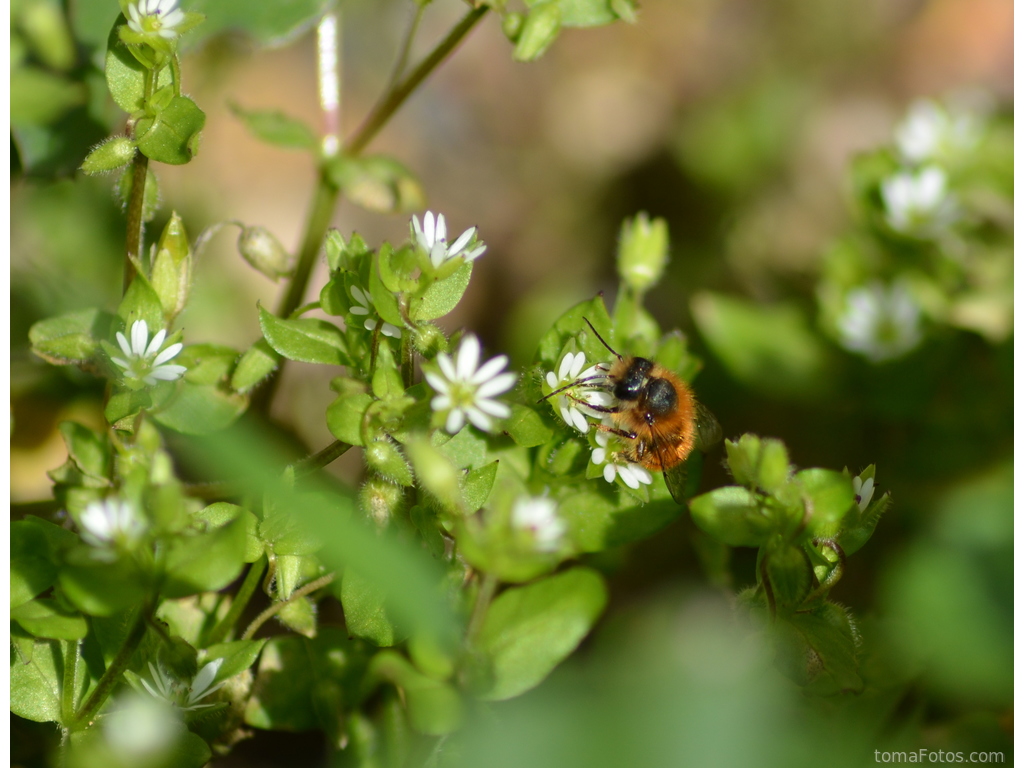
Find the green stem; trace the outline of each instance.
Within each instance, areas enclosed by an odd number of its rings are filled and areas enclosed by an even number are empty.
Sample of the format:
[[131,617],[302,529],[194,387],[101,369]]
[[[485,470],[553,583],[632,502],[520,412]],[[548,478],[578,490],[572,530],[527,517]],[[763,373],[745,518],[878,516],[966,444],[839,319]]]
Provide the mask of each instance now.
[[267,559],[265,555],[252,564],[227,613],[224,617],[214,628],[207,639],[206,645],[211,645],[223,642],[246,608],[259,585],[267,564]]
[[140,608],[133,624],[123,644],[102,676],[93,692],[73,719],[72,728],[76,730],[84,727],[88,727],[116,685],[120,680],[134,653],[144,636],[150,619],[154,611],[153,603],[147,600]]
[[247,640],[252,638],[262,625],[289,604],[333,582],[336,577],[336,573],[329,573],[309,583],[298,589],[286,600],[275,603],[259,614],[247,628],[240,639]]
[[144,225],[143,216],[145,197],[145,188],[147,179],[149,158],[137,151],[133,160],[131,192],[127,209],[126,238],[126,247],[124,267],[123,292],[126,292],[136,274],[135,263],[141,259]]
[[404,386],[408,388],[414,385],[414,374],[415,370],[414,359],[414,349],[410,338],[410,334],[407,330],[402,332],[401,341],[401,373]]
[[349,450],[352,445],[336,440],[320,451],[298,462],[294,465],[294,478],[297,480],[310,474],[328,465]]
[[426,58],[422,61],[410,75],[390,89],[351,138],[346,142],[345,153],[356,157],[369,143],[417,87],[457,46],[466,35],[488,11],[488,6],[480,6],[469,11],[463,18]]
[[75,700],[77,685],[78,649],[79,645],[77,640],[68,640],[63,643],[64,648],[63,669],[63,677],[61,693],[61,721],[66,725],[71,723],[74,719]]
[[397,83],[400,77],[404,74],[413,42],[425,9],[427,4],[417,3],[412,21],[402,42],[399,54],[387,86],[389,90]]
[[489,606],[498,585],[498,578],[491,574],[486,574],[479,588],[471,617],[467,628],[466,637],[468,642],[472,642],[480,631]]

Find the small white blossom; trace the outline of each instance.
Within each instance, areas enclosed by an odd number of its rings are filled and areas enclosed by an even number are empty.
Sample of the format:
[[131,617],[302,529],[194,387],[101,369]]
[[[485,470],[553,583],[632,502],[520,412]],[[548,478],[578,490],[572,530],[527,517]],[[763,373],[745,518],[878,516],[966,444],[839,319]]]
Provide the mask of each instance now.
[[650,485],[653,479],[649,471],[641,465],[623,461],[618,453],[608,449],[610,434],[604,430],[597,432],[596,439],[599,446],[592,451],[592,463],[599,465],[604,464],[603,477],[608,483],[614,483],[617,476],[621,477],[627,486],[633,489],[638,489],[641,484]]
[[213,706],[213,704],[200,704],[199,702],[219,689],[226,684],[226,680],[210,687],[225,659],[219,658],[201,668],[188,686],[168,676],[161,667],[150,662],[149,667],[153,680],[152,686],[145,678],[141,678],[142,685],[150,695],[171,705],[182,711],[190,711]]
[[91,546],[103,550],[112,550],[115,545],[130,546],[139,541],[147,529],[147,523],[133,503],[115,498],[109,498],[102,501],[90,502],[79,518],[82,539]]
[[514,528],[531,531],[538,551],[545,552],[553,552],[558,550],[566,530],[566,524],[556,513],[557,504],[553,499],[542,497],[518,498],[513,506],[511,520]]
[[955,219],[956,205],[946,189],[947,180],[945,172],[937,166],[928,166],[917,172],[902,171],[882,182],[881,193],[888,222],[895,230],[911,234],[934,235]]
[[[427,211],[424,215],[422,228],[418,219],[414,214],[411,224],[413,238],[428,254],[432,265],[437,268],[447,261],[462,256],[468,261],[473,261],[485,252],[487,245],[475,240],[476,226],[463,232],[451,246],[447,245],[447,233],[444,215],[439,213],[435,219],[433,212]],[[467,248],[472,240],[476,244],[471,248]]]
[[129,28],[139,34],[155,34],[169,40],[176,38],[179,33],[176,28],[185,20],[185,15],[178,7],[178,0],[139,0],[129,4],[128,9],[129,15],[127,20]]
[[479,366],[481,347],[475,336],[465,336],[462,341],[454,359],[445,353],[438,354],[437,361],[441,373],[426,371],[424,375],[430,385],[439,394],[431,400],[431,408],[437,412],[447,412],[445,427],[450,434],[456,434],[467,420],[478,428],[485,431],[491,429],[491,418],[506,418],[511,415],[510,407],[492,398],[513,388],[518,378],[516,374],[508,372],[500,373],[509,360],[504,354],[493,358]]
[[600,419],[600,412],[588,410],[587,405],[609,406],[613,400],[609,392],[599,389],[586,389],[591,381],[606,379],[601,368],[592,366],[583,372],[582,368],[586,361],[583,352],[574,353],[568,352],[563,358],[556,374],[553,370],[546,373],[545,380],[549,387],[554,391],[575,381],[580,381],[579,389],[572,387],[556,396],[556,406],[565,423],[585,434],[589,431],[588,414]]
[[101,719],[105,739],[115,753],[139,759],[144,759],[169,749],[184,728],[174,707],[163,699],[133,693],[120,698],[115,709]]
[[[360,287],[353,285],[349,290],[356,304],[350,307],[349,312],[356,316],[366,316],[362,326],[367,330],[373,331],[376,327],[378,321],[373,312],[372,300],[369,294]],[[401,338],[401,332],[399,328],[384,321],[380,329],[383,335],[393,338]]]
[[850,291],[846,298],[846,307],[837,322],[841,345],[849,350],[863,355],[875,362],[896,358],[916,347],[921,340],[920,319],[920,309],[909,291],[901,285],[895,284],[888,288],[877,281],[867,286]]
[[853,489],[856,502],[861,511],[865,511],[874,494],[874,478],[872,477],[862,481],[859,476],[852,479]]
[[952,114],[932,100],[922,99],[912,104],[905,119],[895,130],[895,142],[901,156],[909,162],[916,163],[945,159],[960,152],[968,151],[976,145],[980,134],[980,125],[976,116],[967,112]]
[[188,370],[185,366],[167,363],[182,351],[183,345],[179,342],[171,345],[160,351],[167,334],[165,329],[159,330],[150,342],[148,326],[146,320],[136,320],[130,330],[131,342],[118,330],[116,338],[125,358],[112,357],[111,361],[125,370],[126,377],[142,380],[147,385],[155,385],[158,380],[171,381],[178,379]]

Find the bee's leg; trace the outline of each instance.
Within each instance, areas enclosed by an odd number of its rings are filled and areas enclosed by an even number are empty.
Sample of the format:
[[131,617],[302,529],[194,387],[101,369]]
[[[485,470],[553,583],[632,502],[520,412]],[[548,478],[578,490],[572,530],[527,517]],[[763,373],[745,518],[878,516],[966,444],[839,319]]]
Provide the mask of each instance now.
[[602,424],[595,424],[596,429],[629,439],[634,441],[638,437],[637,433],[624,430]]

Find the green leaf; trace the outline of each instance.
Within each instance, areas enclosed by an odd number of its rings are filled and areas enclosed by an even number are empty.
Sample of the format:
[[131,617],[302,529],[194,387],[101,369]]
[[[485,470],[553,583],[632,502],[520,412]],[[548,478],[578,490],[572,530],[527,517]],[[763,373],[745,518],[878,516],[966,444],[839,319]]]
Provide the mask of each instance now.
[[353,702],[358,700],[359,684],[366,666],[368,655],[365,645],[359,641],[353,641],[341,630],[323,627],[315,639],[287,635],[274,637],[267,641],[261,655],[252,694],[246,703],[245,722],[251,726],[264,729],[290,731],[304,731],[327,726],[319,713],[340,707],[343,701]]
[[294,149],[313,150],[317,149],[317,139],[312,129],[302,121],[275,110],[247,110],[232,102],[228,106],[234,114],[241,119],[247,128],[256,138],[273,145]]
[[206,20],[188,39],[190,45],[197,46],[206,40],[228,33],[245,36],[259,47],[280,47],[309,31],[331,6],[323,0],[263,0],[257,4],[244,0],[195,0],[187,7],[206,16]]
[[625,494],[613,495],[586,491],[573,493],[559,501],[559,514],[567,523],[574,548],[582,552],[599,552],[618,546],[647,538],[680,516],[684,508],[670,500],[659,500],[637,505],[635,500]]
[[341,582],[340,597],[345,614],[345,624],[350,635],[365,638],[379,647],[391,647],[404,639],[404,635],[396,628],[394,620],[389,616],[385,606],[386,592],[373,583],[368,581],[350,568],[346,568]]
[[9,85],[10,122],[14,126],[42,126],[51,124],[74,107],[85,103],[87,94],[83,84],[51,73],[33,66],[25,65],[11,69]]
[[732,546],[760,546],[767,538],[773,529],[773,522],[761,509],[758,497],[746,488],[735,486],[726,486],[694,498],[690,502],[690,510],[694,521],[698,527],[713,538]]
[[574,650],[590,630],[603,610],[607,601],[607,592],[601,575],[587,568],[577,567],[526,586],[509,588],[500,594],[489,607],[480,632],[474,643],[475,649],[487,663],[490,672],[484,686],[476,692],[484,700],[504,700],[520,694],[538,685]]
[[612,323],[601,295],[592,299],[581,302],[565,312],[542,338],[538,346],[537,361],[547,366],[547,370],[556,370],[561,361],[563,348],[570,338],[578,338],[580,350],[584,352],[588,361],[599,361],[609,359],[610,355],[608,351],[586,324],[584,318],[590,321],[605,340],[614,346],[616,341],[612,335]]
[[13,714],[37,722],[60,722],[61,716],[60,694],[63,665],[60,643],[55,641],[37,641],[33,646],[31,658],[26,660],[16,648],[12,649],[12,662],[10,668],[10,709]]
[[554,432],[543,420],[537,411],[532,407],[516,403],[511,403],[512,415],[502,423],[503,430],[519,445],[523,447],[532,447],[544,444],[553,437]]
[[232,388],[241,393],[246,394],[273,372],[278,366],[281,356],[267,343],[266,339],[261,338],[241,356],[232,375],[230,383]]
[[165,596],[174,598],[225,587],[238,576],[244,564],[247,547],[246,518],[239,514],[230,522],[203,533],[180,536],[171,541],[167,548],[165,560],[165,579],[162,591]]
[[315,637],[317,630],[317,617],[315,605],[310,598],[304,596],[299,598],[293,598],[281,608],[276,617],[286,627],[296,633],[310,638]]
[[406,447],[406,453],[413,465],[416,477],[423,488],[435,498],[447,513],[458,515],[463,513],[463,501],[458,472],[444,455],[424,439],[410,441]]
[[205,653],[204,664],[220,658],[224,659],[218,671],[217,679],[226,680],[248,669],[253,665],[267,641],[263,639],[257,640],[240,640],[212,645],[206,648]]
[[343,442],[353,445],[363,445],[362,427],[365,411],[375,399],[368,393],[342,392],[328,408],[326,415],[328,428],[333,436]]
[[[589,27],[606,25],[617,20],[621,14],[613,11],[613,0],[556,0],[562,15],[562,27]],[[537,5],[541,0],[527,0],[527,6]]]
[[430,283],[422,295],[411,300],[410,316],[416,321],[422,321],[431,320],[445,316],[455,308],[466,291],[472,274],[473,262],[466,262],[452,274],[442,279]]
[[230,347],[212,344],[193,344],[185,347],[179,355],[174,359],[175,363],[183,365],[188,369],[184,377],[186,381],[196,385],[215,385],[225,380],[238,358],[238,352]]
[[134,564],[122,559],[112,563],[90,562],[77,559],[62,567],[59,573],[59,583],[68,599],[82,612],[94,616],[108,616],[120,610],[140,603],[148,590],[145,577]]
[[777,663],[786,674],[797,682],[808,687],[810,692],[828,696],[843,693],[857,693],[863,690],[864,683],[860,675],[857,654],[858,635],[847,609],[833,603],[824,602],[811,611],[803,611],[782,616],[774,624]]
[[696,324],[706,342],[733,377],[745,385],[758,391],[792,399],[822,398],[831,391],[835,383],[833,361],[822,339],[811,330],[804,314],[798,307],[786,304],[760,305],[743,300],[705,292],[692,297],[691,307]]
[[[108,36],[105,64],[105,74],[108,88],[115,102],[121,109],[130,114],[142,111],[145,106],[145,81],[148,71],[119,38],[118,28],[127,23],[124,15],[119,15]],[[163,67],[157,75],[154,91],[171,84],[171,67]]]
[[751,434],[745,434],[737,441],[726,441],[725,445],[729,469],[734,478],[741,484],[752,488],[758,487],[770,494],[778,493],[786,484],[789,474],[789,463],[788,454],[784,445],[781,441],[769,438],[763,439]]
[[462,485],[465,508],[468,513],[474,512],[484,506],[490,494],[497,474],[499,461],[495,461],[477,469],[469,471],[464,477]]
[[394,651],[385,651],[375,655],[370,664],[369,674],[392,683],[404,691],[407,704],[410,724],[417,731],[425,735],[440,736],[457,730],[464,720],[464,708],[458,692],[450,685],[422,674],[400,654]]
[[458,469],[475,469],[483,466],[489,461],[487,441],[478,432],[468,429],[463,429],[453,436],[439,430],[432,434],[432,442],[439,451],[450,460],[453,466]]
[[351,365],[342,331],[336,326],[324,320],[307,318],[299,319],[280,319],[260,307],[259,312],[260,325],[266,340],[273,349],[284,357],[295,361],[333,365]]
[[54,365],[81,364],[91,359],[95,353],[98,345],[98,339],[112,337],[113,315],[94,308],[90,308],[38,321],[30,327],[28,336],[35,354]]
[[136,130],[137,144],[140,152],[155,161],[175,165],[187,164],[197,152],[200,135],[205,123],[205,113],[187,96],[175,96],[167,107],[154,118],[143,118],[137,123]]
[[378,251],[373,256],[369,272],[369,290],[374,306],[381,318],[399,328],[403,328],[405,324],[395,294],[384,285],[380,272],[381,255]]
[[224,429],[232,424],[245,410],[248,404],[248,398],[243,395],[225,390],[217,386],[199,385],[184,380],[177,389],[173,397],[157,412],[153,413],[153,418],[164,426],[184,434],[207,434]]
[[104,415],[106,419],[114,428],[128,431],[132,430],[134,417],[142,410],[150,407],[153,401],[151,391],[145,389],[135,390],[115,389],[104,409]]
[[36,599],[11,610],[11,619],[18,622],[26,631],[37,637],[68,640],[81,640],[88,634],[88,626],[85,618],[76,612],[65,609],[52,599]]
[[10,605],[12,609],[28,602],[52,586],[57,576],[57,567],[48,555],[48,542],[42,530],[31,522],[32,518],[26,520],[11,522],[10,527]]
[[813,572],[812,566],[801,547],[790,544],[779,544],[775,546],[768,545],[762,557],[777,607],[787,611],[800,605],[811,589]]
[[807,530],[815,536],[829,538],[838,534],[840,523],[854,504],[852,485],[849,479],[843,473],[817,468],[813,468],[796,472],[795,479],[802,487],[803,494],[810,517]]
[[380,213],[406,213],[423,209],[426,203],[425,195],[419,181],[406,167],[393,158],[381,155],[353,157],[349,155],[341,154],[331,160],[325,168],[327,175],[347,199],[368,210]]
[[159,297],[147,278],[142,273],[137,273],[133,279],[119,305],[117,313],[124,323],[124,334],[130,341],[130,330],[134,322],[138,320],[146,320],[150,338],[165,326],[163,307]]

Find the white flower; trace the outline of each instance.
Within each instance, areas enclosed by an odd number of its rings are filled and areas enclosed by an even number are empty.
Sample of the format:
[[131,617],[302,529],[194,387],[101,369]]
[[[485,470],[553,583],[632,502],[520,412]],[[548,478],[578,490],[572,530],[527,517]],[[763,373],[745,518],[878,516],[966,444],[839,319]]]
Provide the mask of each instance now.
[[[428,210],[424,215],[422,228],[417,217],[413,215],[411,224],[413,239],[427,252],[434,267],[438,268],[446,261],[462,256],[468,261],[473,261],[485,252],[486,245],[474,239],[476,226],[464,231],[451,246],[447,246],[447,234],[444,214],[438,214],[435,222],[434,214]],[[473,248],[467,249],[472,240],[475,244]]]
[[965,112],[953,116],[933,100],[918,100],[911,105],[906,118],[895,130],[895,141],[897,148],[904,159],[913,163],[944,159],[959,152],[967,151],[974,147],[978,140],[980,132],[979,122],[975,115]]
[[872,477],[862,481],[859,476],[852,479],[853,489],[856,502],[861,511],[865,510],[873,497],[874,489],[874,478]]
[[904,171],[882,182],[881,193],[888,222],[895,230],[912,234],[935,234],[955,218],[956,204],[946,190],[946,173],[935,165],[926,167],[915,173]]
[[612,401],[611,394],[600,389],[585,389],[590,382],[597,379],[606,379],[600,366],[592,366],[585,371],[581,370],[586,361],[584,352],[573,353],[569,352],[563,357],[556,374],[553,370],[546,373],[545,380],[552,391],[576,381],[580,382],[580,390],[573,386],[556,396],[556,406],[565,423],[585,434],[589,431],[588,415],[600,418],[600,412],[589,410],[586,405],[596,405],[609,406]]
[[156,34],[168,40],[173,39],[179,34],[176,28],[184,21],[185,15],[177,6],[179,0],[139,0],[128,5],[129,16],[127,21],[130,29],[139,34]]
[[142,685],[150,695],[183,711],[190,711],[212,706],[214,704],[200,704],[199,702],[219,689],[226,684],[226,680],[210,687],[225,659],[219,658],[201,668],[188,686],[181,681],[170,678],[161,667],[150,662],[149,667],[153,680],[153,686],[145,678],[141,678]]
[[511,519],[513,527],[532,532],[537,550],[543,552],[553,552],[558,550],[563,536],[566,530],[566,524],[556,513],[557,504],[553,499],[542,497],[518,498],[513,506]]
[[921,339],[920,322],[920,309],[909,291],[901,285],[895,284],[888,288],[877,281],[867,286],[850,291],[847,296],[845,310],[838,319],[837,324],[842,346],[849,350],[863,355],[875,362],[899,357],[917,346]]
[[616,452],[608,450],[609,433],[605,431],[599,431],[596,436],[598,447],[592,450],[592,460],[594,464],[604,464],[603,477],[608,483],[614,483],[617,475],[632,489],[638,489],[641,484],[650,485],[653,479],[649,471],[641,465],[622,461],[620,455]]
[[[352,315],[361,316],[367,316],[363,323],[365,329],[371,331],[375,329],[378,322],[373,312],[372,300],[368,292],[357,286],[353,285],[350,289],[351,295],[357,303],[350,307],[349,311]],[[393,338],[401,338],[401,330],[390,323],[382,322],[381,331],[383,335]]]
[[118,544],[130,546],[139,540],[147,530],[146,520],[140,515],[135,505],[131,502],[114,498],[109,498],[102,501],[90,502],[79,518],[82,539],[87,543],[99,549],[109,549]]
[[503,355],[491,359],[478,368],[481,349],[479,341],[473,336],[465,336],[453,360],[447,353],[439,353],[436,360],[441,374],[428,371],[424,374],[429,384],[438,394],[430,403],[435,412],[447,412],[445,427],[449,433],[454,434],[460,430],[466,419],[481,430],[489,430],[491,426],[491,417],[506,418],[512,414],[508,406],[492,398],[513,388],[518,378],[514,373],[500,371],[507,365],[508,358]]
[[140,379],[146,384],[152,386],[159,380],[171,381],[180,378],[187,370],[185,366],[167,363],[182,350],[183,345],[179,342],[159,351],[166,337],[166,330],[162,329],[155,334],[152,341],[148,341],[149,331],[146,320],[136,320],[130,330],[131,340],[130,344],[122,332],[117,332],[116,338],[125,358],[111,357],[112,362],[124,369],[128,378]]
[[119,700],[116,708],[101,719],[104,737],[115,753],[141,759],[160,753],[169,748],[184,728],[174,708],[163,699],[132,693]]

